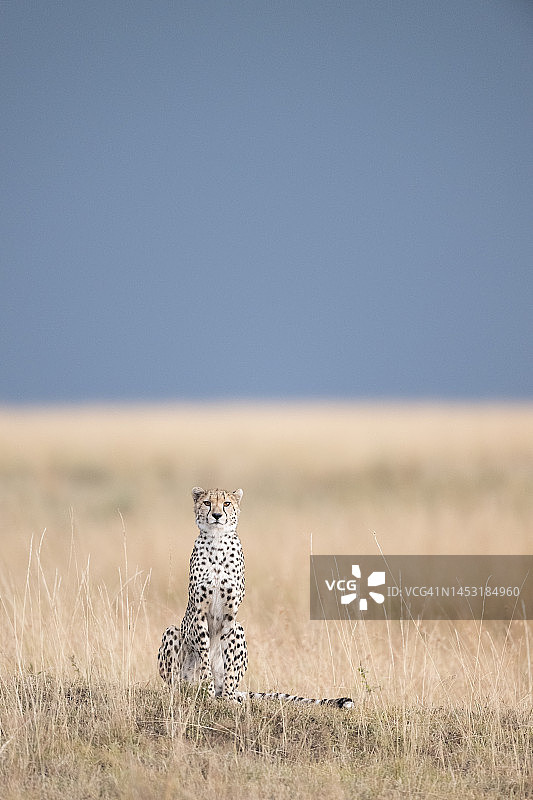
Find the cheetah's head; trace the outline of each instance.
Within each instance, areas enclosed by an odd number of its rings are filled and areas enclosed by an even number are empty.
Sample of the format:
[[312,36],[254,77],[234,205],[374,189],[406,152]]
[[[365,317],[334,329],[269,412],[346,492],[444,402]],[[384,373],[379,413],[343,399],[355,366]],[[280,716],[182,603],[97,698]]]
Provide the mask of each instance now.
[[210,533],[235,531],[240,513],[240,503],[243,493],[242,489],[238,489],[232,492],[218,489],[205,490],[195,486],[192,490],[197,525],[202,532]]

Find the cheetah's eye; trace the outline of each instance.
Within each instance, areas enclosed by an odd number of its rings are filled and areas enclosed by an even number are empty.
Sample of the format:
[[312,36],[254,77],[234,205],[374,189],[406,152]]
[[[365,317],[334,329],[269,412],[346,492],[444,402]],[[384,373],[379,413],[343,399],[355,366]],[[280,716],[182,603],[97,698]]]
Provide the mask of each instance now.
[[228,501],[227,501],[223,503],[224,507],[227,507],[231,505],[232,504]]
[[203,501],[205,506],[209,507],[211,506],[211,502],[209,501]]

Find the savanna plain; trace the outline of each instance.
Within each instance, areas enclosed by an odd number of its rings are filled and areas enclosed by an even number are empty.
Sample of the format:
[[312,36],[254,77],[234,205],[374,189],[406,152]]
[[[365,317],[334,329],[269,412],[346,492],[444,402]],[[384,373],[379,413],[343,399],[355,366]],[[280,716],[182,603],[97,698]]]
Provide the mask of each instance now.
[[[1,410],[0,417],[0,796],[4,800],[119,798],[138,800],[166,798],[448,798],[533,798],[532,630],[530,621],[321,622],[309,620],[309,554],[439,554],[528,554],[533,546],[533,407],[525,405],[230,405]],[[246,558],[246,597],[238,614],[247,634],[250,664],[242,688],[260,691],[270,689],[312,696],[353,696],[356,706],[350,710],[256,701],[236,705],[206,697],[202,688],[166,688],[156,673],[156,655],[163,629],[181,619],[187,600],[188,560],[196,534],[190,492],[193,485],[244,490],[239,530]]]

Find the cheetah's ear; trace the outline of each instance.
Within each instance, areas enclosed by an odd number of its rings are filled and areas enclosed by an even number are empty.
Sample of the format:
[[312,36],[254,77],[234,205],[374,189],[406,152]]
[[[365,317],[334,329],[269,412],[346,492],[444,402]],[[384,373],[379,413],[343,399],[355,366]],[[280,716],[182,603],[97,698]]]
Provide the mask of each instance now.
[[243,490],[239,488],[239,489],[236,490],[232,492],[232,493],[237,500],[237,501],[239,504],[241,500],[243,495]]
[[204,489],[200,487],[194,487],[192,490],[192,496],[195,502],[203,495],[206,493]]

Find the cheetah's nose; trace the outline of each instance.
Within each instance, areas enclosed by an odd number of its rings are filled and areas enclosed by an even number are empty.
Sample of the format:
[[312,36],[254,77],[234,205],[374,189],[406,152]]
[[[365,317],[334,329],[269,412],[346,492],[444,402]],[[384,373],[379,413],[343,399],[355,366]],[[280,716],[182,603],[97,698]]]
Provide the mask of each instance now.
[[222,517],[222,513],[218,512],[213,512],[212,515],[217,522]]

